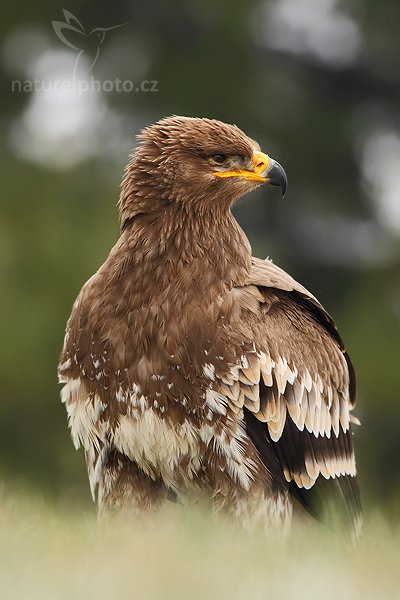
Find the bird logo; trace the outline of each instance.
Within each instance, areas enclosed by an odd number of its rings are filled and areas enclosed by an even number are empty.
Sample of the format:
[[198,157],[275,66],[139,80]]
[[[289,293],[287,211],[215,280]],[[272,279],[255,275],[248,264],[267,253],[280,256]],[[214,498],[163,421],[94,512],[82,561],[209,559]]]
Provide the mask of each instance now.
[[[79,20],[69,11],[63,8],[63,13],[65,21],[51,21],[55,33],[61,42],[72,49],[78,52],[74,66],[74,79],[77,72],[81,71],[85,71],[84,76],[88,75],[91,71],[96,63],[100,53],[100,48],[104,41],[107,32],[127,25],[129,23],[124,23],[106,28],[102,28],[98,27],[88,31]],[[83,67],[83,63],[82,57],[84,56],[89,59],[89,68]]]

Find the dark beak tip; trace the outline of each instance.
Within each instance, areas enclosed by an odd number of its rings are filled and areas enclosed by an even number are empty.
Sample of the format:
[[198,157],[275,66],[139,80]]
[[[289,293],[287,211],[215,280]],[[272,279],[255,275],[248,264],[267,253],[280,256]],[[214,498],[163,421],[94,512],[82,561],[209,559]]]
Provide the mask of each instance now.
[[270,185],[279,186],[281,189],[282,198],[284,198],[287,190],[288,184],[287,177],[285,172],[282,166],[276,161],[271,161],[271,164],[267,171],[267,175]]

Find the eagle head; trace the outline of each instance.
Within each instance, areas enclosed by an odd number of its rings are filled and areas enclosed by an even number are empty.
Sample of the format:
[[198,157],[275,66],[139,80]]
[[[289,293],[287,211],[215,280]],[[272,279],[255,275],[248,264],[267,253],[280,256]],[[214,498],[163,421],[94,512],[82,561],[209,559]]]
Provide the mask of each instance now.
[[161,210],[172,203],[198,211],[227,209],[239,198],[256,187],[264,183],[280,186],[284,196],[287,185],[287,180],[285,172],[280,164],[261,151],[258,143],[247,136],[236,126],[227,124],[213,119],[175,116],[161,120],[153,125],[142,130],[138,137],[140,143],[132,155],[126,170],[119,203],[122,223],[140,213],[153,213]]

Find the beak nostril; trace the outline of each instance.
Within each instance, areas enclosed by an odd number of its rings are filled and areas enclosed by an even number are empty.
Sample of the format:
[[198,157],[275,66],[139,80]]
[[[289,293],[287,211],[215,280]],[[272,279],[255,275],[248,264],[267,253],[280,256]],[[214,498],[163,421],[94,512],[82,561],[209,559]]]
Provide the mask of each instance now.
[[269,161],[270,161],[269,157],[265,154],[261,152],[255,152],[253,155],[253,168],[256,173],[261,173],[265,171],[268,167]]

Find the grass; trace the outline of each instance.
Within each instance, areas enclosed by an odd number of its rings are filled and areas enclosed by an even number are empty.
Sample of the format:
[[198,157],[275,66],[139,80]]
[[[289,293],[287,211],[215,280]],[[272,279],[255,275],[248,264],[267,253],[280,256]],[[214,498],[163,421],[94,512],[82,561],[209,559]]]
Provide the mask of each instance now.
[[400,567],[400,529],[388,526],[382,518],[375,516],[367,519],[362,539],[356,550],[348,553],[334,536],[317,524],[298,524],[287,541],[268,540],[262,532],[245,533],[199,509],[186,510],[170,504],[151,523],[123,518],[99,524],[94,513],[73,503],[69,506],[57,507],[35,497],[3,494],[0,503],[0,597],[9,600],[118,599],[177,599],[292,599],[392,599],[399,597]]

